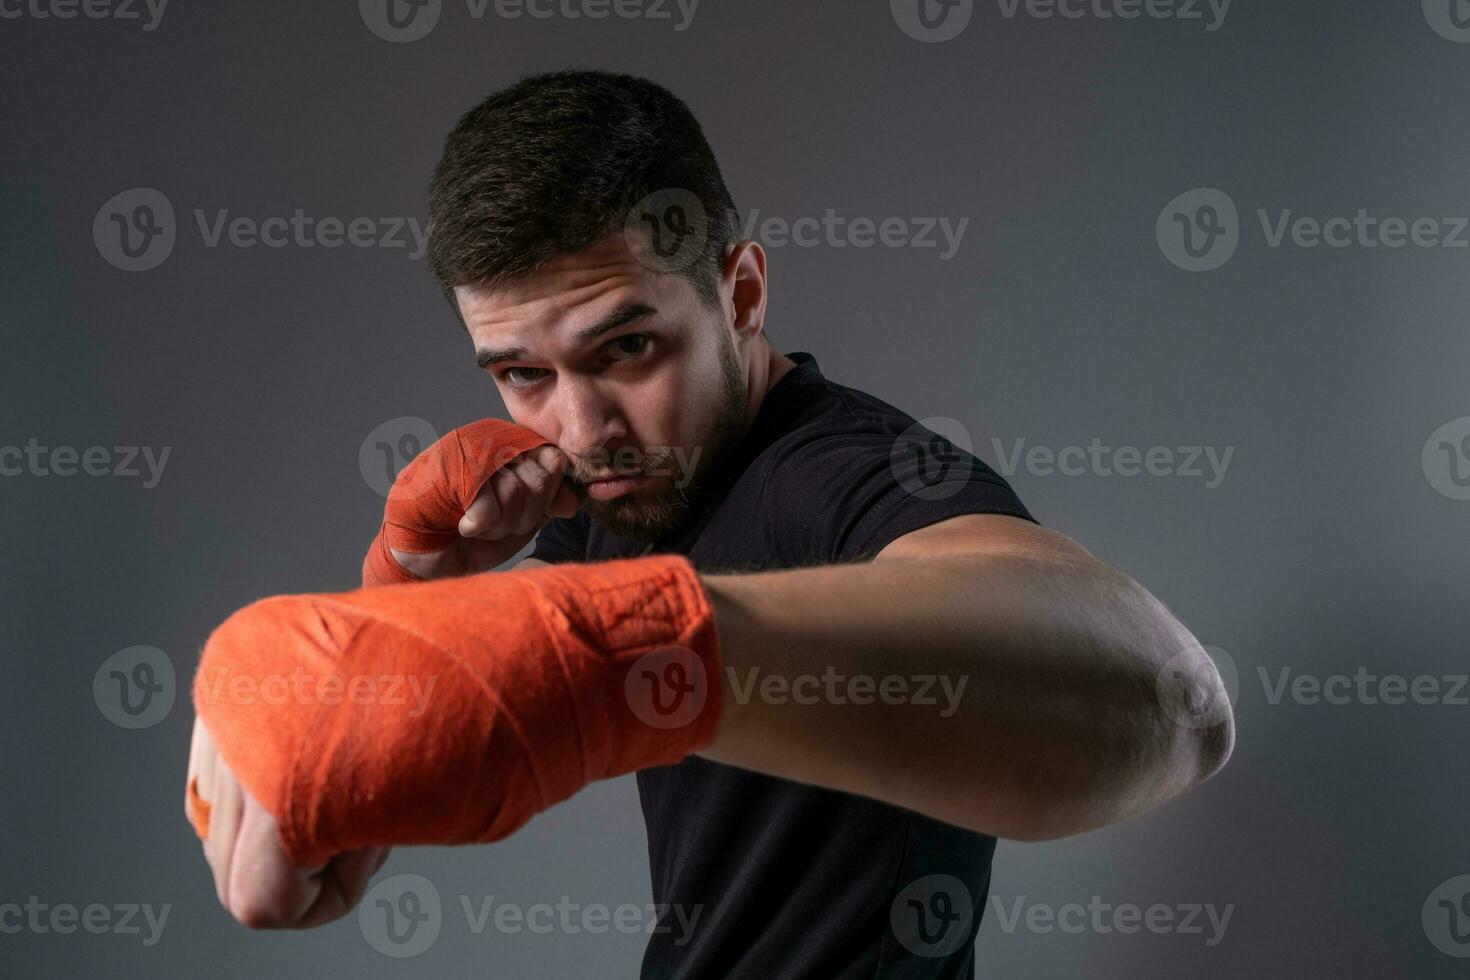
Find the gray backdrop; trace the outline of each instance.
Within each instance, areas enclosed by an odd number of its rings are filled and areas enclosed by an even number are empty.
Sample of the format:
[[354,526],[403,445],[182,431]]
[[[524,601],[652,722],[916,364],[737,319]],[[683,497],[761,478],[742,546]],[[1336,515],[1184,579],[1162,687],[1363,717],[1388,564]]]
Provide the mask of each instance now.
[[[813,351],[827,374],[967,437],[1042,520],[1138,578],[1182,618],[1237,681],[1238,750],[1226,771],[1198,791],[1131,822],[1055,843],[1001,843],[978,944],[983,977],[1463,976],[1470,951],[1470,849],[1464,833],[1470,436],[1465,84],[1470,77],[1470,5],[1458,0],[1199,4],[1102,0],[1066,7],[965,2],[925,29],[912,2],[666,2],[559,0],[545,18],[442,0],[395,34],[381,3],[168,3],[161,15],[125,1],[0,0],[0,212],[3,639],[0,901],[38,907],[1,920],[0,973],[9,976],[632,976],[646,937],[628,929],[474,927],[483,908],[648,903],[645,834],[631,778],[594,786],[494,847],[398,850],[379,876],[423,875],[443,902],[437,939],[414,958],[392,957],[357,914],[308,933],[251,933],[222,910],[180,803],[192,714],[187,689],[204,635],[233,609],[265,594],[351,588],[382,508],[382,473],[426,423],[435,433],[503,410],[401,224],[424,219],[428,177],[448,128],[471,103],[529,71],[569,66],[618,68],[665,82],[693,106],[771,263],[770,329],[782,351]],[[250,245],[250,229],[301,209],[303,232]],[[329,248],[330,218],[358,223],[358,241]],[[156,690],[127,704],[113,672]],[[827,212],[795,242],[781,228]],[[95,904],[92,933],[70,919]]]

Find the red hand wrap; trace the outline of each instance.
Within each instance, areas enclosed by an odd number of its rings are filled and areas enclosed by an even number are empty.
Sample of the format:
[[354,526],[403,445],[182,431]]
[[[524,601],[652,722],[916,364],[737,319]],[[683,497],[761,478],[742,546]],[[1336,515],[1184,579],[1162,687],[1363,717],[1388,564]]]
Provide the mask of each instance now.
[[363,586],[424,581],[403,568],[392,556],[389,547],[408,553],[424,553],[441,549],[458,541],[457,524],[488,479],[514,458],[551,442],[529,429],[502,420],[486,419],[455,429],[418,454],[397,476],[387,498],[383,523],[367,553],[362,568]]
[[[587,564],[571,564],[337,593],[278,596],[257,601],[232,615],[209,636],[193,686],[194,704],[224,759],[244,787],[275,816],[286,852],[301,866],[316,867],[337,853],[366,846],[475,843],[498,840],[590,781],[678,761],[713,742],[722,709],[717,635],[712,607],[692,565],[683,556],[657,555]],[[207,835],[207,806],[189,814],[200,837]]]

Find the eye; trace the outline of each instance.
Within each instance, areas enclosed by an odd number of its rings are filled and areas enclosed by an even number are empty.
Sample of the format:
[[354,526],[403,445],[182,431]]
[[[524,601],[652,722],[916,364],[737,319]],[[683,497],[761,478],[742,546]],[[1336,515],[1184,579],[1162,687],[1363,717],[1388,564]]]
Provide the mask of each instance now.
[[502,380],[506,381],[509,386],[513,388],[520,388],[527,387],[539,379],[539,376],[525,381],[517,381],[514,376],[516,372],[540,371],[544,372],[547,369],[511,367],[505,370],[501,375]]
[[[609,351],[617,350],[631,358],[644,352],[648,343],[652,338],[649,334],[629,334],[618,338],[609,344]],[[631,350],[627,349],[630,341],[635,348]]]

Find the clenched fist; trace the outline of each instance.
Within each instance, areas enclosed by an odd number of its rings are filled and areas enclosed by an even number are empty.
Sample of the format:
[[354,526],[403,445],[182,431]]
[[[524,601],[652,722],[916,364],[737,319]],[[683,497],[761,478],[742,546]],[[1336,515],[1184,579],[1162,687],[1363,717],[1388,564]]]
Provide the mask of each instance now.
[[336,855],[320,868],[304,868],[292,864],[282,849],[275,818],[240,785],[226,763],[216,754],[214,742],[201,720],[195,719],[187,774],[185,810],[192,821],[202,815],[209,828],[202,847],[214,877],[219,901],[238,922],[255,929],[301,929],[322,925],[347,915],[360,901],[373,874],[381,868],[392,848],[385,847],[365,848]]
[[568,476],[569,460],[558,448],[531,430],[502,420],[487,419],[453,430],[423,451],[398,476],[388,495],[383,525],[363,565],[363,584],[367,586],[419,579],[434,579],[494,570],[517,553],[550,518],[574,516],[580,503]]

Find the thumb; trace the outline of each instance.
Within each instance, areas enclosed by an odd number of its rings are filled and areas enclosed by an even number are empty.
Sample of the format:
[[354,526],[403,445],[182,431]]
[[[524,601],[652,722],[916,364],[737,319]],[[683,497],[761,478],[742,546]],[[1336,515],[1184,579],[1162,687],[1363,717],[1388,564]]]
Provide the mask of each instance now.
[[562,484],[547,512],[551,517],[562,518],[570,518],[576,515],[580,504],[577,496],[570,486]]

